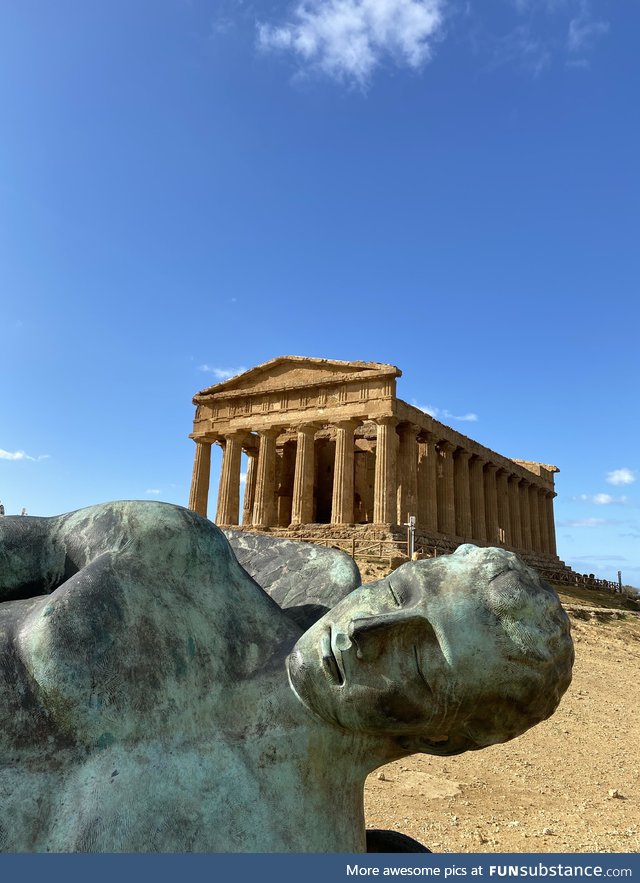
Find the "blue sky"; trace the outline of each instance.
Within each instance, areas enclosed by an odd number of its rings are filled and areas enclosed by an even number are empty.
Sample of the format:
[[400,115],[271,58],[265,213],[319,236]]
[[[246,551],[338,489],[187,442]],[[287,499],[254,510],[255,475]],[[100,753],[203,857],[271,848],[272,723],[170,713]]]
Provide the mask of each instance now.
[[602,0],[501,0],[463,3],[452,0],[317,0],[255,3],[238,0],[63,0],[55,4],[23,0],[0,5],[0,494],[8,513],[54,514],[113,498],[152,498],[187,504],[192,461],[192,395],[228,373],[286,354],[391,362],[403,370],[397,394],[504,455],[558,464],[556,513],[559,555],[577,569],[640,586],[638,299],[639,133],[637,102],[639,6]]

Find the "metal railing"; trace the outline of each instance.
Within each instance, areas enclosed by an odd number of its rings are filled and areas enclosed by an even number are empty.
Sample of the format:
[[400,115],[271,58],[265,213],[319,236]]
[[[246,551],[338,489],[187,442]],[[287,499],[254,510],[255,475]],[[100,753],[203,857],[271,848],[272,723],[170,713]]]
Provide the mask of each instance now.
[[617,581],[601,579],[587,575],[579,574],[572,571],[568,571],[549,571],[545,572],[545,578],[551,581],[576,587],[581,587],[600,590],[615,593],[619,593],[619,585]]
[[407,557],[407,543],[402,541],[361,539],[341,539],[319,536],[321,537],[305,537],[295,538],[304,542],[308,542],[346,552],[354,558],[359,557],[374,557],[384,559],[399,557]]
[[[315,537],[296,537],[298,541],[308,542],[346,552],[354,558],[360,558],[369,557],[382,559],[399,558],[409,559],[409,541],[384,539],[385,540],[361,539],[342,539],[324,536]],[[456,547],[456,543],[444,543],[436,544],[416,544],[415,551],[422,557],[430,558],[452,553]]]

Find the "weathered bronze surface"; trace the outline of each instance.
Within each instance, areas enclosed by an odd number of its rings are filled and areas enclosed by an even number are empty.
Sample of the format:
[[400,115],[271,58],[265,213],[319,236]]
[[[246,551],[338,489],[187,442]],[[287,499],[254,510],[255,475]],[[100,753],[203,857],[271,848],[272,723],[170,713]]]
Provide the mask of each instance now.
[[363,784],[366,775],[382,763],[418,751],[449,755],[510,739],[551,714],[569,683],[573,654],[568,622],[553,591],[508,551],[463,546],[452,556],[406,564],[385,579],[351,591],[354,571],[328,568],[326,597],[316,579],[310,605],[303,591],[292,595],[291,568],[284,568],[290,587],[254,566],[276,598],[280,591],[312,621],[324,607],[332,608],[305,632],[239,564],[221,530],[189,510],[161,503],[117,502],[53,518],[5,517],[0,523],[0,849],[7,851],[127,851],[364,852]]

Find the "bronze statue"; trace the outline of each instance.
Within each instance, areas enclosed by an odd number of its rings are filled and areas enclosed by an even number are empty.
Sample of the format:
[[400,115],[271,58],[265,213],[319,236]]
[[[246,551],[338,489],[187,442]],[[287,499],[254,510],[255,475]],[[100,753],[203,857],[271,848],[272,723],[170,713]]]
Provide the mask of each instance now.
[[454,555],[406,564],[381,581],[350,590],[350,572],[337,588],[326,574],[331,608],[306,631],[242,569],[220,529],[187,509],[155,502],[116,502],[53,518],[6,517],[0,521],[0,728],[0,851],[364,852],[363,786],[366,775],[381,764],[414,752],[453,754],[505,741],[552,714],[569,683],[573,654],[567,619],[554,592],[510,552],[462,545]]

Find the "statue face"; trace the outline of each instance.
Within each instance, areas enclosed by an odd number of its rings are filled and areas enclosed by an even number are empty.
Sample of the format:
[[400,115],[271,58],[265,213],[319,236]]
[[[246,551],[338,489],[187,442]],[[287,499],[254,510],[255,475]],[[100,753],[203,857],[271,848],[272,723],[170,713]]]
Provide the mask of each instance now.
[[[474,741],[467,728],[476,704],[483,709],[477,717],[485,716],[483,696],[514,694],[513,682],[529,663],[512,663],[517,650],[487,597],[508,598],[518,597],[518,615],[543,621],[542,636],[546,642],[546,627],[567,654],[568,628],[555,593],[512,554],[503,550],[461,546],[454,555],[404,565],[384,579],[352,592],[301,637],[288,660],[290,682],[302,703],[324,720],[347,730],[380,735],[420,735],[424,750],[448,754],[501,741],[518,733],[497,732]],[[536,712],[537,718],[522,723],[519,732],[551,713]],[[528,636],[522,636],[522,658],[526,660]],[[559,624],[546,614],[559,611]],[[495,713],[496,726],[500,729],[500,713]],[[518,623],[514,642],[518,644]]]
[[400,592],[398,582],[388,577],[352,593],[314,625],[297,643],[289,659],[289,673],[292,686],[304,704],[326,721],[348,730],[377,733],[381,730],[404,730],[408,727],[419,726],[431,718],[435,707],[434,696],[445,673],[446,660],[427,614],[427,601],[420,591]]

